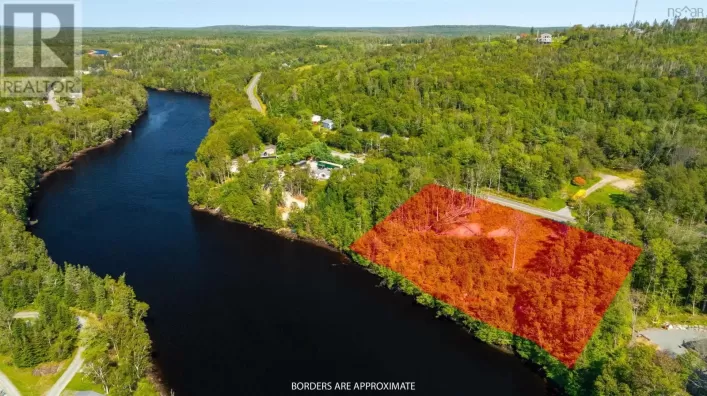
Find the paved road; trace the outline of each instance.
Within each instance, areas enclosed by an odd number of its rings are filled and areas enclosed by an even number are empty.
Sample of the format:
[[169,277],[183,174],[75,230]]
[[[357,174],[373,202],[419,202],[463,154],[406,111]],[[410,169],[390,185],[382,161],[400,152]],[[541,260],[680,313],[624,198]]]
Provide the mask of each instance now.
[[[85,348],[79,347],[76,355],[65,371],[59,379],[45,395],[46,396],[60,396],[66,387],[81,368],[84,361],[82,354]],[[4,375],[0,372],[0,386],[7,392],[9,396],[18,396],[20,395],[18,391]],[[21,311],[13,315],[13,319],[38,319],[40,314],[35,311]],[[85,328],[88,319],[81,317],[77,317],[81,330]],[[12,390],[13,388],[15,392],[13,395]]]
[[60,396],[66,387],[81,368],[84,362],[82,355],[85,348],[80,346],[76,355],[70,364],[67,369],[58,380],[52,387],[44,396]]
[[568,212],[563,209],[559,211],[555,212],[539,208],[529,205],[510,199],[491,194],[487,194],[482,197],[490,202],[505,206],[555,221],[567,223],[572,223],[576,220]]
[[262,107],[255,93],[255,90],[261,77],[262,73],[258,72],[252,79],[247,87],[246,91],[251,104],[252,108],[262,113],[264,112]]
[[19,396],[21,395],[19,391],[5,375],[1,372],[0,373],[0,390],[4,391],[7,395],[8,396]]
[[639,334],[645,337],[651,342],[656,345],[662,350],[670,352],[677,355],[680,355],[686,352],[685,348],[681,346],[684,342],[707,338],[707,332],[703,331],[689,329],[689,330],[652,328],[638,332]]

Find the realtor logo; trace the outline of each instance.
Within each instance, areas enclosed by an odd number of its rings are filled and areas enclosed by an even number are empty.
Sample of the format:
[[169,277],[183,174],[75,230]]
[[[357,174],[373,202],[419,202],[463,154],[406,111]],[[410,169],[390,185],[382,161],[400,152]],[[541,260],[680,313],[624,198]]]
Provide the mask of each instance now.
[[80,60],[81,52],[79,3],[70,1],[55,2],[48,0],[41,2],[4,0],[2,4],[2,31],[1,50],[3,54],[1,74],[1,96],[18,96],[41,97],[52,91],[58,96],[67,96],[71,93],[81,92],[76,72],[80,69]]
[[673,19],[688,18],[704,18],[704,8],[694,8],[686,6],[681,8],[668,8],[668,17]]

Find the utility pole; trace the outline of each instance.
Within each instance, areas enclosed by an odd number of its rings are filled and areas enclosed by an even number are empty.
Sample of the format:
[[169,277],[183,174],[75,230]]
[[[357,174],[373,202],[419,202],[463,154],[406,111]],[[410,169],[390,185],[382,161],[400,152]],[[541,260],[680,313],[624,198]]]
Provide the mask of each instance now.
[[632,27],[636,26],[635,25],[636,14],[638,5],[638,0],[636,0],[635,3],[634,11],[633,16],[632,23]]

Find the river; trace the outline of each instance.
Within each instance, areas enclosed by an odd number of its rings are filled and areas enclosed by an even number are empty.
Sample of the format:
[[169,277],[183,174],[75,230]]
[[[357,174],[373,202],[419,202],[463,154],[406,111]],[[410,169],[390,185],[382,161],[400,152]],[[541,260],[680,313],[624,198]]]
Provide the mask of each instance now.
[[291,382],[329,382],[414,381],[417,395],[545,395],[545,382],[518,359],[479,342],[452,322],[436,319],[433,312],[414,303],[413,299],[379,286],[380,280],[335,252],[301,242],[287,240],[273,234],[192,210],[187,201],[185,168],[210,126],[208,99],[192,95],[150,91],[148,112],[133,127],[134,132],[110,146],[92,151],[75,163],[72,170],[55,173],[42,183],[33,201],[32,216],[40,222],[31,230],[44,241],[54,261],[85,264],[101,276],[126,274],[138,297],[151,306],[147,323],[155,347],[155,361],[167,386],[178,395],[279,395],[291,392]]

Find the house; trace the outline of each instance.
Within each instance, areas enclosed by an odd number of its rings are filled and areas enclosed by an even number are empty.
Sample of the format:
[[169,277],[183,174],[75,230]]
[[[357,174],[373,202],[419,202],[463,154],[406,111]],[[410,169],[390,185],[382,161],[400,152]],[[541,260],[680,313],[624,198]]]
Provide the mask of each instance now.
[[73,100],[77,100],[82,98],[82,94],[81,92],[77,92],[77,93],[72,92],[70,93],[69,94],[69,98]]
[[391,137],[390,135],[386,134],[381,134],[379,138],[382,139],[387,139]]
[[318,125],[321,121],[321,116],[317,115],[313,115],[312,117],[312,121],[313,125]]
[[323,168],[325,169],[317,169],[313,174],[314,177],[318,180],[329,180],[331,176],[331,169]]
[[7,113],[8,113],[12,112],[12,108],[9,106],[6,107],[2,110]]
[[108,50],[100,49],[94,49],[89,52],[89,55],[94,56],[101,56],[101,57],[110,55]]
[[22,102],[25,106],[27,108],[32,108],[33,106],[33,102],[31,101],[22,101]]
[[294,167],[302,168],[306,168],[308,164],[308,161],[306,160],[302,160],[293,164]]
[[323,121],[322,124],[326,129],[333,130],[334,128],[334,123],[332,120],[328,119],[327,119]]
[[551,44],[552,42],[552,35],[547,33],[544,33],[540,35],[537,40],[539,43],[546,44]]
[[274,145],[266,145],[262,153],[261,154],[261,158],[275,158],[276,156],[276,146]]

